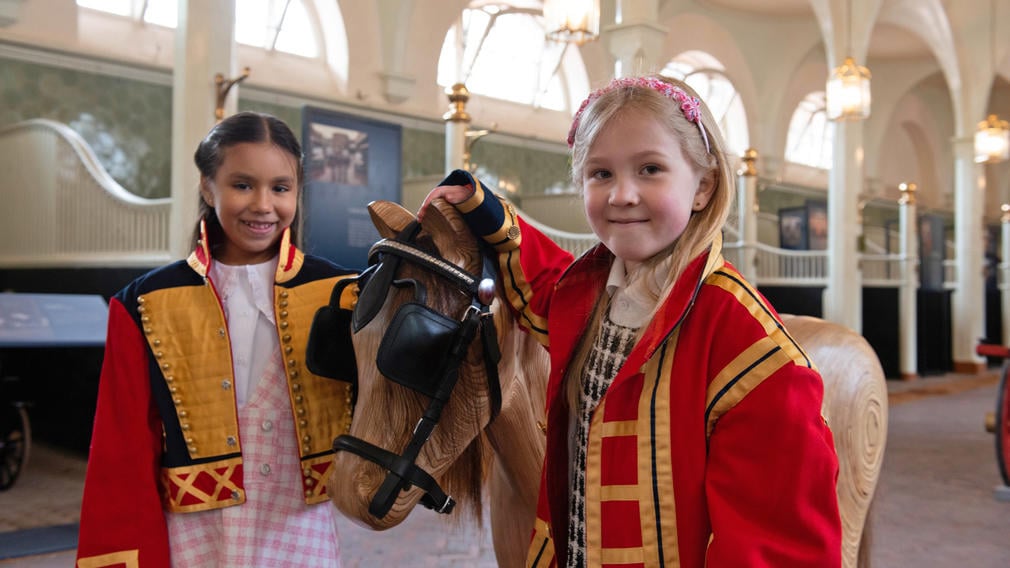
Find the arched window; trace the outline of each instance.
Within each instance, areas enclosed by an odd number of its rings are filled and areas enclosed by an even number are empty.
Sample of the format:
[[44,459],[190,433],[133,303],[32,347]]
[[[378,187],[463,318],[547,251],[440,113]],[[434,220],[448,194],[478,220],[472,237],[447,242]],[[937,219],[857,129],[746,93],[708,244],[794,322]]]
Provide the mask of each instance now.
[[450,28],[445,38],[439,60],[437,82],[444,87],[463,82],[471,93],[552,110],[573,111],[588,91],[588,78],[579,51],[569,44],[546,40],[541,1],[513,0],[509,1],[477,0],[464,9],[458,22]]
[[830,169],[833,162],[833,134],[834,124],[827,119],[825,108],[825,92],[817,91],[809,94],[798,104],[790,120],[784,156],[787,161],[824,169]]
[[724,67],[720,62],[709,54],[698,51],[687,51],[671,60],[661,72],[664,75],[682,80],[692,87],[709,108],[718,124],[726,144],[727,152],[741,157],[749,145],[749,132],[744,107],[736,89],[726,76]]
[[[303,0],[236,0],[236,10],[235,37],[237,42],[271,51],[277,51],[309,58],[320,56],[320,41]],[[178,20],[178,5],[176,0],[77,0],[77,4],[82,7],[118,15],[169,28],[176,28]]]

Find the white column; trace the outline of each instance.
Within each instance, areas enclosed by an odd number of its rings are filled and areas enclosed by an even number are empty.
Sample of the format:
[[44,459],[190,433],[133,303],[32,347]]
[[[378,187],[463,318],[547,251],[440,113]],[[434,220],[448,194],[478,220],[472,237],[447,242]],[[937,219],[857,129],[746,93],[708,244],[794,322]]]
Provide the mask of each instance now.
[[985,370],[985,360],[976,354],[975,349],[980,339],[985,336],[983,244],[983,209],[985,184],[983,171],[974,161],[974,140],[970,137],[953,139],[954,159],[955,228],[956,284],[952,299],[952,354],[955,372],[968,373],[979,373]]
[[758,205],[756,196],[758,173],[755,166],[758,155],[755,149],[751,148],[745,151],[743,158],[743,169],[739,172],[738,181],[738,228],[742,247],[740,264],[737,268],[746,279],[754,285],[757,281],[756,258],[755,246],[758,241],[757,219],[758,211]]
[[[236,67],[233,54],[234,0],[178,0],[178,24],[175,34],[175,50],[173,80],[171,173],[170,252],[175,260],[189,255],[190,239],[198,216],[199,174],[193,162],[193,155],[199,143],[215,123],[216,90],[214,74],[221,73],[226,79],[234,76]],[[234,114],[237,103],[237,88],[232,88],[225,105],[225,115]]]
[[449,111],[442,115],[446,125],[446,145],[445,160],[446,173],[456,169],[464,168],[466,160],[465,154],[466,150],[466,135],[471,118],[464,108],[469,98],[469,90],[461,83],[457,83],[446,90],[450,104]]
[[858,255],[858,243],[862,231],[859,220],[858,201],[862,188],[864,157],[862,121],[840,121],[835,123],[833,163],[829,178],[828,205],[828,250],[829,256],[828,285],[824,293],[824,318],[862,333],[862,309],[861,296],[862,278]]
[[900,375],[903,380],[912,380],[918,378],[917,365],[917,296],[919,271],[917,223],[917,209],[915,191],[915,184],[902,184],[903,195],[899,203],[899,218],[901,266],[901,283],[899,289],[899,341]]

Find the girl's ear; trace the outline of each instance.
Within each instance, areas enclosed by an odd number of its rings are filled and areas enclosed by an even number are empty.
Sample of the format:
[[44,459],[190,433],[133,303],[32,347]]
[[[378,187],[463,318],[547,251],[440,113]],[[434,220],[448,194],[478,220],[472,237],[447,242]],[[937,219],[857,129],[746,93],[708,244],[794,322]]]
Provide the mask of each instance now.
[[210,208],[214,209],[214,203],[212,191],[210,189],[210,180],[206,179],[207,178],[201,176],[200,185],[200,193],[203,200]]
[[704,174],[700,181],[694,197],[694,201],[692,207],[692,211],[701,211],[706,207],[714,194],[716,186],[714,177],[714,173],[710,170]]

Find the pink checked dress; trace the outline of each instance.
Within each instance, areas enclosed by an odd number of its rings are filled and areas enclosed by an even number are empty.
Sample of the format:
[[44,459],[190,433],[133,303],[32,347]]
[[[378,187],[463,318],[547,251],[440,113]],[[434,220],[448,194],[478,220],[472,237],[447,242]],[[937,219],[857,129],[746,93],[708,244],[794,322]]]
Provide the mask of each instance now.
[[[293,418],[281,356],[273,326],[272,288],[275,260],[267,265],[231,266],[213,265],[211,275],[225,308],[233,344],[239,412],[240,441],[243,457],[246,502],[241,505],[197,513],[166,513],[173,566],[209,568],[300,567],[340,567],[336,511],[330,502],[309,506],[303,501],[302,483]],[[248,389],[243,396],[242,382],[246,377]],[[265,343],[272,344],[272,349],[261,349]],[[247,338],[240,343],[236,336]]]

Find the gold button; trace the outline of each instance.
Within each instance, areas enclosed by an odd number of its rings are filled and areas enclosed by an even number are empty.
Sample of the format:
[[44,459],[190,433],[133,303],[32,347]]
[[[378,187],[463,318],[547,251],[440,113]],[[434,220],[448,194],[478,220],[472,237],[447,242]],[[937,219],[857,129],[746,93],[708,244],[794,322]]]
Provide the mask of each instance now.
[[183,402],[182,401],[180,397],[177,397],[173,398],[173,403],[178,406],[179,405]]
[[306,434],[306,435],[303,436],[302,441],[306,443],[310,442],[311,440],[311,436]]
[[169,388],[170,392],[174,394],[175,393],[176,393],[178,389],[177,388],[175,385],[171,385]]
[[170,375],[165,377],[165,381],[169,383],[173,382],[174,380],[174,376]]
[[182,410],[178,412],[179,417],[182,418],[187,418],[188,416],[188,411],[184,410]]
[[288,313],[287,310],[282,310],[280,313],[280,317],[282,318],[286,318],[288,317]]
[[311,450],[310,446],[308,444],[304,444],[302,447],[303,452],[306,453],[310,452]]
[[305,492],[305,496],[308,497],[312,497],[314,496],[314,492],[311,490],[306,490]]
[[285,308],[288,306],[288,302],[286,300],[282,300],[279,304],[279,305],[281,308]]
[[155,339],[154,341],[153,339],[153,344],[155,347],[159,347],[161,344],[161,343],[160,339]]
[[290,326],[289,325],[287,321],[283,321],[278,325],[282,328],[280,329],[286,329]]
[[236,437],[232,436],[227,436],[226,441],[227,445],[231,446],[235,446],[237,443]]
[[282,341],[286,343],[290,342],[292,338],[291,335],[287,334],[286,334],[282,337]]
[[224,328],[219,328],[218,332],[219,336],[223,338],[226,336],[226,332]]
[[293,347],[289,345],[288,345],[284,347],[285,354],[291,354],[293,351]]
[[237,490],[233,490],[231,494],[232,499],[236,501],[240,499],[240,494]]
[[306,466],[303,470],[303,476],[306,478],[310,478],[312,475],[312,469]]
[[305,479],[304,477],[304,482],[305,486],[310,487],[315,484],[314,483],[314,479],[310,477],[306,477]]
[[[299,426],[305,428],[303,427],[307,427],[307,421],[305,420],[299,420]],[[307,473],[306,475],[308,475]]]
[[143,314],[146,310],[146,309],[143,305],[139,305],[137,309],[138,313],[139,313]]
[[139,304],[143,304],[146,302],[146,298],[142,296],[139,296],[137,300]]
[[291,387],[293,391],[298,391],[302,388],[301,387],[300,383],[292,383]]
[[187,444],[192,444],[194,441],[192,437],[186,437],[185,440]]
[[167,370],[170,369],[170,364],[168,363],[164,363],[160,366],[163,370]]
[[197,454],[197,450],[195,446],[194,445],[190,445],[189,447],[188,445],[188,450],[191,455],[195,455]]
[[230,380],[226,379],[224,379],[221,384],[221,385],[224,390],[228,390],[232,387]]
[[303,402],[303,398],[305,398],[301,395],[296,395],[295,398],[295,402],[300,404],[301,403]]
[[152,332],[153,334],[153,328],[144,326],[144,333],[148,335],[150,335]]
[[284,299],[288,298],[289,294],[288,291],[283,291],[280,293],[280,297]]
[[510,240],[514,240],[520,237],[520,230],[518,226],[514,225],[507,230],[507,238]]
[[290,372],[290,377],[293,379],[297,378],[299,375],[299,371],[296,369],[292,369]]
[[182,423],[181,424],[181,428],[182,430],[187,431],[191,428],[190,427],[189,423],[185,422],[184,422]]
[[304,416],[306,412],[304,408],[305,407],[299,407],[297,410],[297,414],[300,416]]
[[159,359],[164,357],[164,353],[161,351],[157,351],[155,354],[156,358],[160,358]]
[[144,323],[149,323],[150,321],[150,317],[145,315],[146,316],[142,316],[141,321]]
[[297,361],[293,359],[289,359],[291,360],[288,360],[288,366],[290,367],[294,367],[297,365]]

